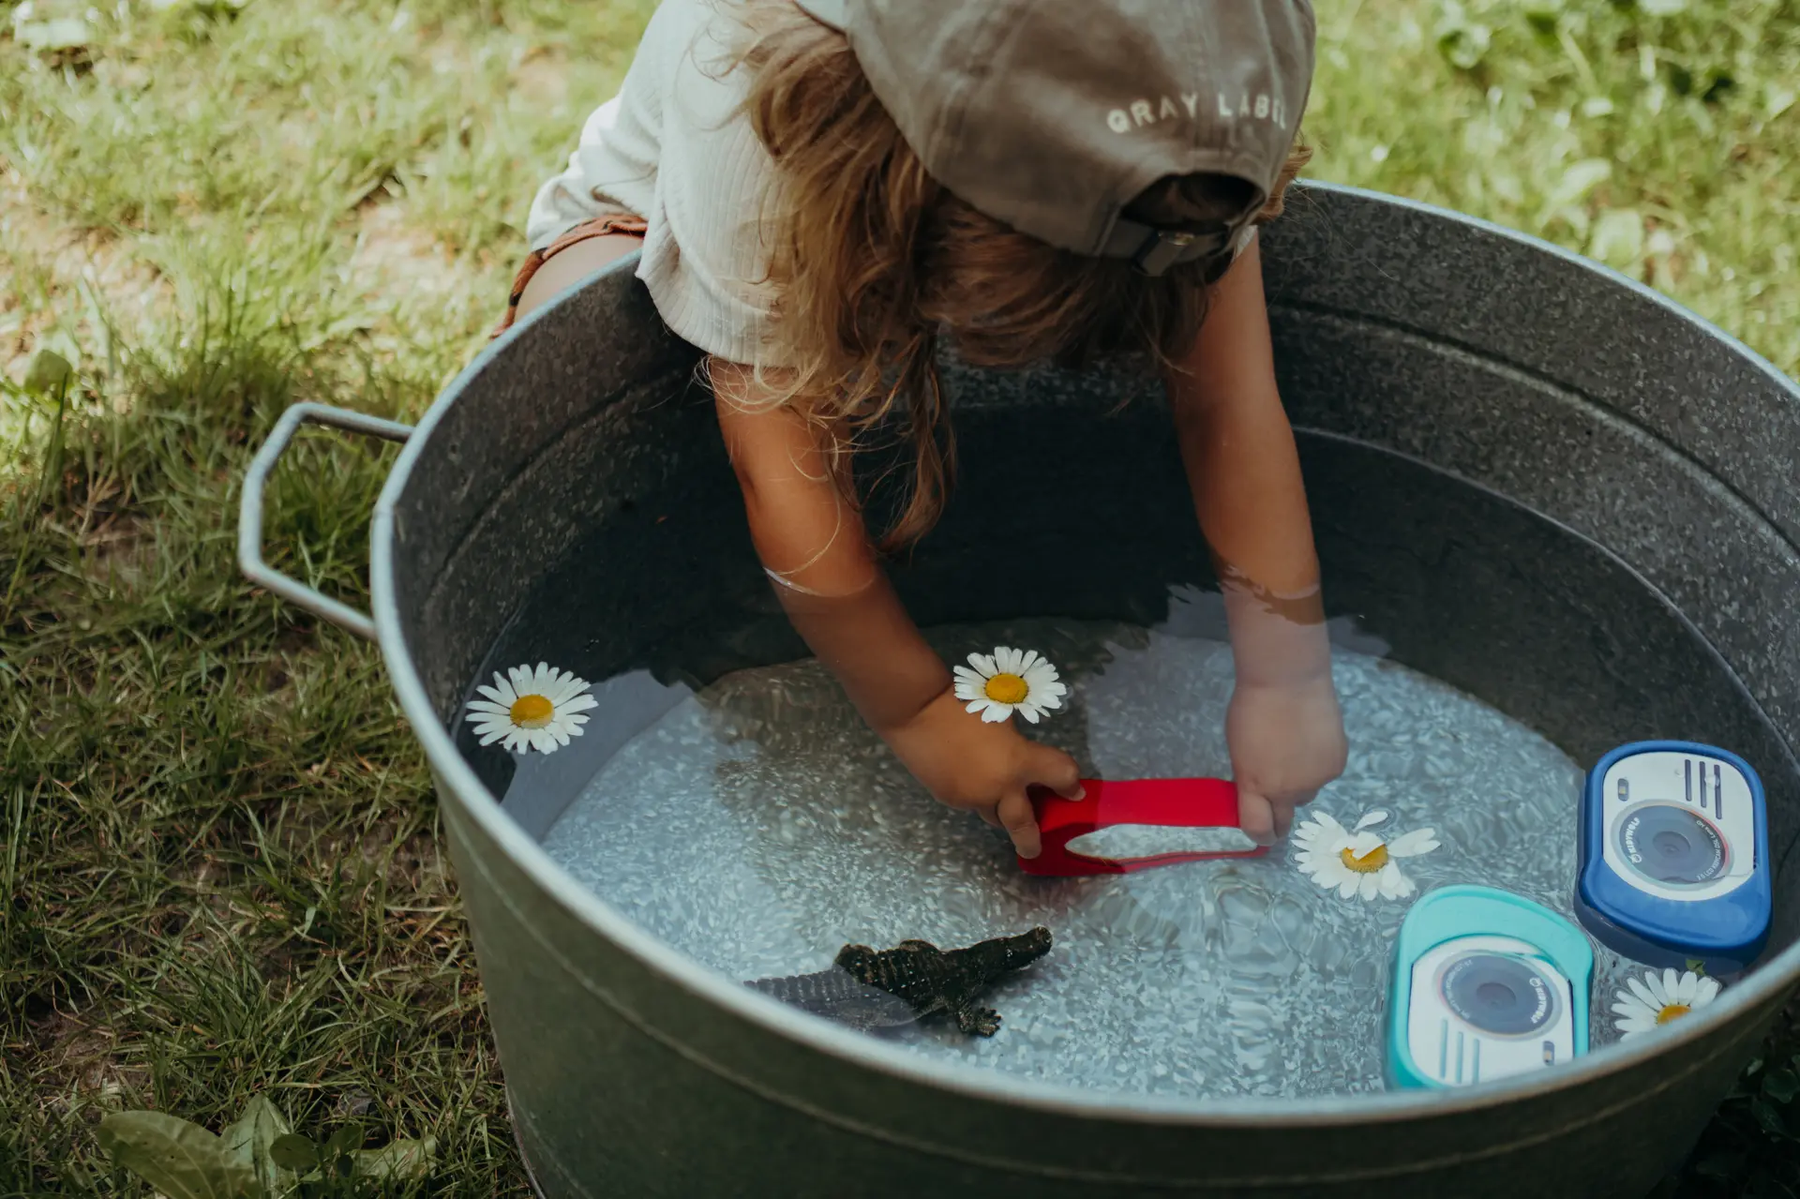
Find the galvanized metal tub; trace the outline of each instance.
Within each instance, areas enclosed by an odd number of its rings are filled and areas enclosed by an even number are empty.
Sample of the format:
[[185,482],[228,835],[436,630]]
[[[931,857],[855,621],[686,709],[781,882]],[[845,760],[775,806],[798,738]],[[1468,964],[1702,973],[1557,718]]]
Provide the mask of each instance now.
[[[412,430],[309,405],[291,411],[251,469],[240,532],[245,571],[285,596],[380,641],[397,693],[435,772],[523,1152],[544,1195],[1140,1195],[1640,1195],[1682,1157],[1800,979],[1800,882],[1791,857],[1800,826],[1800,605],[1800,391],[1740,343],[1632,281],[1542,243],[1451,213],[1364,192],[1313,185],[1266,235],[1264,256],[1283,393],[1300,434],[1332,609],[1356,613],[1391,641],[1393,655],[1535,725],[1585,765],[1610,746],[1651,734],[1711,740],[1749,756],[1767,783],[1779,912],[1765,960],[1713,1006],[1647,1041],[1608,1049],[1540,1077],[1447,1094],[1403,1093],[1302,1101],[1178,1102],[1076,1092],[942,1065],[787,1009],[665,947],[569,878],[537,841],[557,813],[522,796],[503,807],[452,741],[460,697],[527,586],[598,529],[615,569],[586,597],[595,652],[621,669],[669,664],[704,674],[710,640],[780,619],[756,568],[692,351],[665,332],[626,261],[542,310],[479,356]],[[1185,503],[1154,399],[1102,420],[1129,388],[1119,377],[985,376],[952,370],[954,406],[980,454],[1067,446],[1071,428],[1094,468],[1046,518],[1016,519],[966,470],[979,502],[953,511],[899,581],[921,622],[1031,615],[1138,617],[1167,572],[1145,561],[1202,560],[1197,537],[1134,529],[1131,514]],[[371,620],[272,573],[258,554],[261,482],[295,428],[311,419],[407,441],[374,514]],[[950,585],[962,563],[1006,561],[1024,575],[1074,556],[1094,583],[971,597]],[[1424,467],[1444,486],[1430,514],[1384,503],[1381,472]],[[1532,579],[1532,605],[1500,602],[1521,577]]]

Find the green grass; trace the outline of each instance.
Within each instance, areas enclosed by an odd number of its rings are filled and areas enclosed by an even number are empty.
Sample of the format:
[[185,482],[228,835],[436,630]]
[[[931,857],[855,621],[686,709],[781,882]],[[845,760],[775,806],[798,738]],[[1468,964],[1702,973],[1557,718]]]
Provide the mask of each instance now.
[[[616,86],[651,0],[574,4],[544,0],[251,0],[246,6],[126,3],[94,14],[83,47],[44,54],[0,34],[0,553],[0,1195],[149,1193],[106,1169],[91,1132],[103,1112],[149,1105],[219,1128],[254,1094],[269,1093],[311,1134],[357,1116],[381,1137],[435,1135],[441,1194],[523,1193],[464,921],[438,845],[435,799],[370,648],[252,590],[232,562],[236,489],[248,456],[287,403],[313,398],[410,420],[483,342],[520,252],[524,209],[540,176],[559,165],[584,114]],[[1800,368],[1800,199],[1791,147],[1800,143],[1800,5],[1699,0],[1672,17],[1612,4],[1323,0],[1319,78],[1307,128],[1321,147],[1314,174],[1455,206],[1607,258],[1735,332],[1790,374]],[[364,592],[367,517],[391,454],[322,434],[306,438],[276,478],[268,539],[277,564],[353,600]],[[1800,1050],[1790,1030],[1716,1120],[1676,1194],[1800,1194],[1800,1120],[1779,1065]],[[78,360],[77,385],[62,404],[20,388],[30,352],[47,344]],[[37,16],[87,13],[86,4],[38,0]]]

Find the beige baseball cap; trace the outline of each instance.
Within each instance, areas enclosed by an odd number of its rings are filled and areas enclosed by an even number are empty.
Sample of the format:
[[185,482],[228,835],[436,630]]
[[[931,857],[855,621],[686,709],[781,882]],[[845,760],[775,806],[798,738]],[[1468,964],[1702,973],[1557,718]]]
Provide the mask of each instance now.
[[[1091,256],[1131,259],[1151,275],[1175,263],[1224,255],[1266,199],[1290,150],[1309,94],[1314,62],[1315,20],[1309,0],[797,0],[802,10],[845,35],[875,94],[931,176],[977,210],[1054,246]],[[1159,230],[1124,217],[1123,208],[1161,178],[1205,172],[1239,177],[1256,187],[1256,199],[1238,216],[1215,229]]]

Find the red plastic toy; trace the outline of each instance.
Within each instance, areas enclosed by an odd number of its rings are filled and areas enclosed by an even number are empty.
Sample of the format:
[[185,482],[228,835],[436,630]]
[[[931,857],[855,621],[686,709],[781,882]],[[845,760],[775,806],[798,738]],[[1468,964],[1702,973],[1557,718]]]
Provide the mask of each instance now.
[[1246,850],[1188,851],[1122,859],[1102,858],[1069,851],[1068,842],[1097,829],[1119,825],[1141,825],[1182,828],[1239,828],[1237,791],[1232,783],[1221,779],[1190,779],[1083,780],[1084,798],[1075,802],[1046,791],[1035,791],[1032,798],[1042,838],[1042,851],[1036,859],[1018,859],[1022,870],[1031,875],[1064,877],[1124,873],[1159,866],[1212,859],[1257,857],[1267,853],[1267,846]]

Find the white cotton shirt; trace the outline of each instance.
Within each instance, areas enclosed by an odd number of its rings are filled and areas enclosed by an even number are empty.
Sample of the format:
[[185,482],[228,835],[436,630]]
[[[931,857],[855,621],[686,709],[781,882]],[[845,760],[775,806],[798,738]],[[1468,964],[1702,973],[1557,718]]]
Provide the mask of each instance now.
[[[626,213],[643,217],[648,227],[637,272],[670,330],[701,350],[733,362],[771,366],[769,338],[774,296],[760,217],[774,177],[773,164],[742,109],[747,84],[742,69],[733,69],[731,41],[739,28],[716,0],[662,0],[651,18],[618,95],[589,115],[566,170],[541,185],[526,224],[530,248],[542,249],[579,224],[596,217]],[[1255,230],[1249,226],[1233,251],[1240,254]]]
[[741,108],[745,93],[743,71],[731,69],[733,21],[709,0],[663,0],[652,16],[619,93],[589,116],[567,169],[542,185],[533,202],[526,228],[530,247],[540,250],[582,222],[603,215],[630,213],[645,218],[647,230],[637,272],[670,330],[703,351],[737,363],[765,363],[773,296],[759,221],[773,172],[772,163]]

